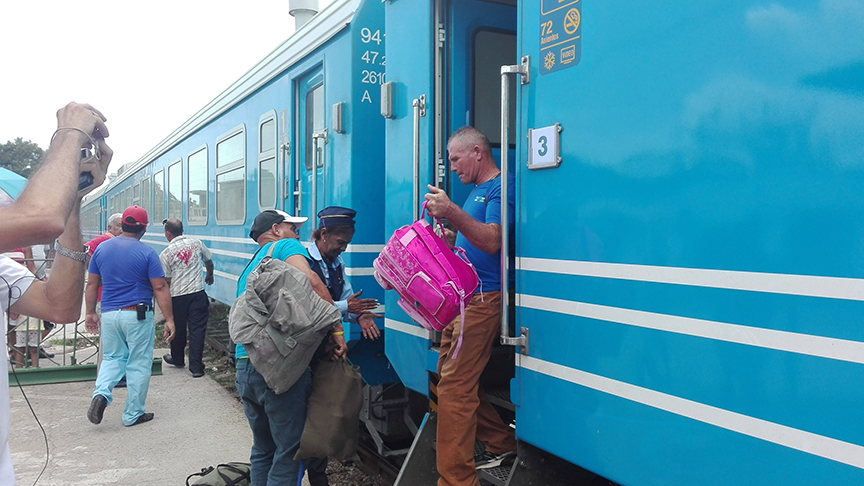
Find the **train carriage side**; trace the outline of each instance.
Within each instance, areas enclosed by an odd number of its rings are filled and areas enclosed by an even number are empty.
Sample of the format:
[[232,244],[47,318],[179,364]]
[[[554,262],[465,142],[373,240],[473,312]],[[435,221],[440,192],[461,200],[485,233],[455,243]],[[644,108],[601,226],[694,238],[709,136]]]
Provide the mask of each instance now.
[[864,355],[861,197],[864,126],[864,41],[839,34],[864,23],[864,10],[845,10],[830,2],[762,5],[737,1],[679,2],[661,5],[617,2],[520,2],[520,56],[530,56],[530,81],[519,85],[518,158],[517,325],[528,329],[528,350],[516,359],[517,377],[513,385],[519,438],[620,483],[636,485],[685,484],[860,484],[864,479],[864,428],[854,412],[864,396],[860,380]]
[[[410,221],[411,213],[397,202],[412,198],[411,153],[420,152],[421,186],[429,181],[454,189],[440,168],[445,134],[466,123],[477,124],[475,79],[458,72],[475,69],[479,28],[503,5],[515,7],[512,20],[517,39],[508,74],[511,143],[508,169],[516,174],[516,318],[510,333],[527,339],[514,355],[515,375],[510,388],[522,466],[522,451],[537,448],[624,485],[859,484],[864,480],[864,430],[854,410],[864,397],[859,377],[864,363],[864,330],[860,324],[864,285],[860,187],[864,154],[864,42],[849,34],[864,25],[864,11],[830,2],[761,5],[736,0],[652,5],[629,2],[420,0],[387,3],[388,81],[394,82],[394,118],[387,121],[387,231]],[[428,393],[426,376],[435,366],[434,337],[397,312],[389,312],[387,353],[403,380],[418,392]],[[545,484],[515,465],[507,484]],[[425,100],[426,113],[411,111],[414,100]]]
[[[373,135],[378,117],[367,121],[361,108],[353,106],[355,88],[360,82],[352,56],[353,17],[363,15],[362,1],[336,1],[233,85],[128,170],[131,174],[119,174],[108,193],[109,212],[122,209],[136,201],[144,205],[151,217],[151,227],[143,240],[159,251],[168,244],[162,236],[161,221],[168,216],[183,220],[187,234],[201,238],[214,251],[217,276],[211,295],[226,304],[233,302],[237,277],[258,246],[247,235],[253,217],[262,209],[277,208],[309,217],[310,173],[304,166],[316,155],[311,149],[313,136],[326,131],[328,139],[318,147],[318,209],[331,204],[359,207],[367,205],[371,208],[358,214],[358,233],[355,241],[363,251],[382,242],[381,225],[374,217],[380,177],[381,150]],[[332,127],[333,104],[341,101],[342,125],[338,134]],[[300,239],[307,240],[313,224],[309,220]],[[351,178],[357,178],[363,190],[352,189]],[[132,191],[150,196],[132,198]],[[377,290],[369,285],[368,294]],[[375,10],[366,17],[375,18]]]
[[104,194],[108,187],[107,182],[86,196],[81,205],[81,229],[84,240],[88,241],[102,233],[107,226],[106,222],[109,215],[106,215],[107,209],[107,203]]

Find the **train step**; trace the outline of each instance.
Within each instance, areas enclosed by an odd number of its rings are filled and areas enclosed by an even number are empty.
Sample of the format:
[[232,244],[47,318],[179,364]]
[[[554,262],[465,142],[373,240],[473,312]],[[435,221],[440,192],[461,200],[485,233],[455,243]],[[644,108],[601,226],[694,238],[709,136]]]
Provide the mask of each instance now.
[[[517,441],[517,454],[513,461],[498,467],[477,470],[481,486],[618,486],[604,478],[539,449],[523,441]],[[425,417],[395,481],[394,486],[436,486],[438,478],[436,463],[436,448],[437,414],[429,413]]]

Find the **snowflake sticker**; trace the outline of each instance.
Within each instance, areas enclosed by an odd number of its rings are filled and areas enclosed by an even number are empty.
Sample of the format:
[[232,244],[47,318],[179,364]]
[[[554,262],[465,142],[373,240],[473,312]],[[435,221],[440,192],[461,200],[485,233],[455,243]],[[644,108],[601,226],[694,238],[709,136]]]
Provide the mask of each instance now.
[[547,52],[544,61],[545,68],[548,70],[552,68],[555,64],[555,54],[551,52]]

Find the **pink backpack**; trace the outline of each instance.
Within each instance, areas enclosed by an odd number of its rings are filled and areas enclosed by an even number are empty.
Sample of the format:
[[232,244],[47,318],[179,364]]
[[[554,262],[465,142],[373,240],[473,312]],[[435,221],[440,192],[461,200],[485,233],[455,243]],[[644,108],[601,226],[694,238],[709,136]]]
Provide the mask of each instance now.
[[[461,314],[464,322],[464,310],[477,288],[479,279],[475,269],[467,260],[463,249],[456,247],[451,248],[446,240],[436,235],[432,227],[424,218],[426,204],[424,201],[422,217],[411,225],[397,229],[380,254],[373,262],[375,279],[386,290],[395,290],[400,296],[398,304],[408,315],[426,329],[441,331],[457,316]],[[455,358],[461,345],[462,337],[461,331],[454,354]]]

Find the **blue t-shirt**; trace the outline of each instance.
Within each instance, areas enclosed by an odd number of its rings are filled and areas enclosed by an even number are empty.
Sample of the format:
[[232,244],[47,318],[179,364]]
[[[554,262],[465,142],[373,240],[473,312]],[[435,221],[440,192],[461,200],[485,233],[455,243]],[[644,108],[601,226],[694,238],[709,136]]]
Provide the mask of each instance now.
[[92,274],[100,275],[102,286],[101,310],[104,312],[116,310],[143,302],[152,305],[153,292],[150,279],[165,277],[157,252],[135,238],[121,236],[104,241],[98,246],[91,259],[88,271]]
[[[462,208],[471,217],[486,224],[490,223],[501,224],[501,176],[475,186],[468,196]],[[456,240],[456,246],[463,248],[469,261],[474,265],[480,279],[483,291],[494,291],[501,290],[500,275],[500,251],[491,254],[477,248],[459,231]],[[514,258],[515,233],[514,228],[515,196],[515,177],[511,173],[508,178],[508,225],[510,256],[509,288],[515,285]]]
[[[237,290],[236,296],[239,297],[246,289],[248,275],[256,268],[260,262],[266,255],[269,250],[270,245],[276,244],[272,256],[273,259],[284,260],[294,255],[300,254],[305,258],[307,251],[298,239],[288,238],[265,244],[265,245],[259,249],[238,279]],[[235,359],[247,358],[248,356],[244,347],[240,344],[236,344],[235,353]]]

